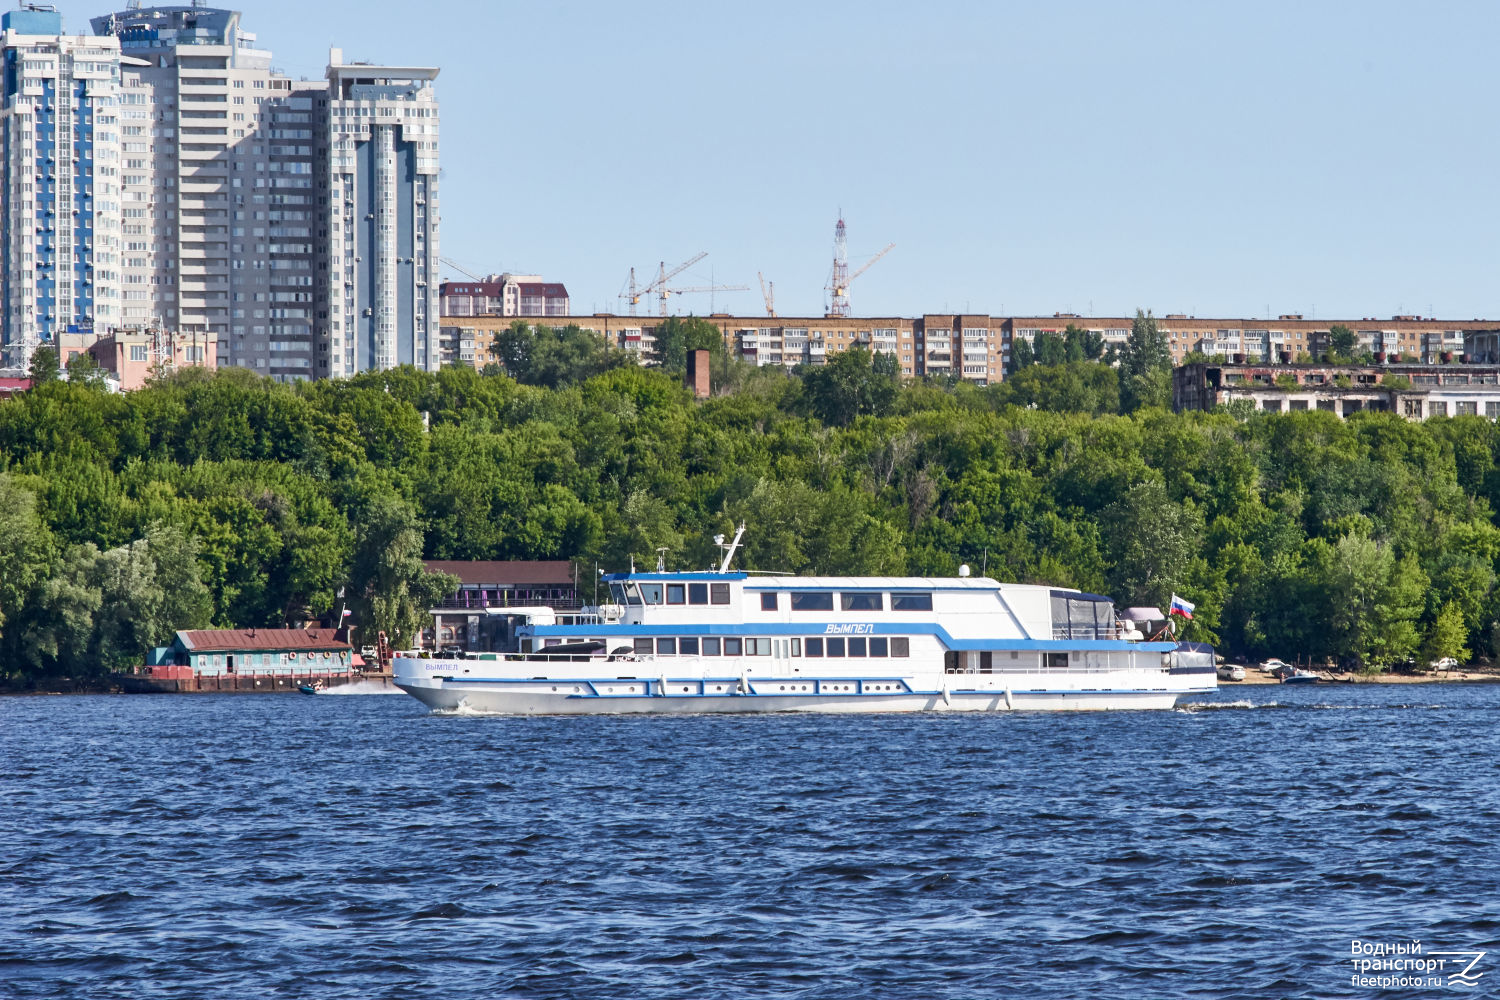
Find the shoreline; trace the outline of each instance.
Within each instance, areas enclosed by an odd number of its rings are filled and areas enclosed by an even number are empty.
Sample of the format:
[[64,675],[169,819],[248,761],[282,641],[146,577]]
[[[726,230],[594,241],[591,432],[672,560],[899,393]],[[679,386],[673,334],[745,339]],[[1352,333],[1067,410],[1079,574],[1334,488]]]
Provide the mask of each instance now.
[[[1397,674],[1393,673],[1367,674],[1345,672],[1317,671],[1320,684],[1408,684],[1500,682],[1500,671],[1475,669],[1417,674]],[[1242,681],[1219,680],[1220,690],[1243,686],[1281,685],[1281,681],[1261,669],[1246,666],[1246,678]]]

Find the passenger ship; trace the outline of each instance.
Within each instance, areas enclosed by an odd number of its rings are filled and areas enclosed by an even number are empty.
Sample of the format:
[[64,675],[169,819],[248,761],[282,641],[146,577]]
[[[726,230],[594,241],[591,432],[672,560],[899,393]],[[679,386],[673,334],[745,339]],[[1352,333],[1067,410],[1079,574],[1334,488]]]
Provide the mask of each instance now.
[[1000,583],[990,578],[930,578],[808,577],[749,574],[728,569],[741,535],[737,534],[716,572],[634,572],[604,576],[613,600],[574,616],[547,607],[491,609],[510,618],[509,652],[470,654],[458,659],[403,653],[393,659],[394,684],[435,709],[510,714],[974,711],[1167,709],[1182,697],[1216,690],[1213,649],[1200,644],[1150,641],[1130,623],[1118,620],[1109,598],[1057,587]]

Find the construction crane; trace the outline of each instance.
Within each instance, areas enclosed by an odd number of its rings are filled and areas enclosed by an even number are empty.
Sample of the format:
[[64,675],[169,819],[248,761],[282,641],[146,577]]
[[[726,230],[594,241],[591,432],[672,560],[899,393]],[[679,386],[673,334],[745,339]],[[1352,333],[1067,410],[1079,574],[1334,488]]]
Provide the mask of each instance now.
[[459,265],[450,258],[443,257],[439,257],[439,262],[477,282],[483,282],[485,279],[477,275]]
[[631,269],[630,288],[630,314],[635,315],[640,298],[645,295],[655,294],[659,297],[661,317],[667,316],[667,301],[672,292],[667,286],[668,281],[707,256],[707,252],[703,251],[668,271],[664,262],[660,262],[658,276],[648,284],[637,290],[635,283],[634,268]]
[[832,271],[827,289],[831,294],[829,317],[848,317],[851,313],[849,294],[849,285],[895,247],[894,243],[888,244],[851,275],[848,269],[847,240],[845,221],[840,216],[835,231],[834,257]]
[[776,313],[774,305],[774,282],[767,283],[761,272],[757,272],[762,294],[765,304],[768,316],[772,318],[776,318]]
[[[723,285],[711,284],[706,286],[670,288],[664,290],[663,297],[664,304],[667,296],[672,295],[699,293],[710,293],[738,291],[749,291],[749,285]],[[713,311],[712,299],[709,311]],[[664,305],[662,315],[666,315]]]

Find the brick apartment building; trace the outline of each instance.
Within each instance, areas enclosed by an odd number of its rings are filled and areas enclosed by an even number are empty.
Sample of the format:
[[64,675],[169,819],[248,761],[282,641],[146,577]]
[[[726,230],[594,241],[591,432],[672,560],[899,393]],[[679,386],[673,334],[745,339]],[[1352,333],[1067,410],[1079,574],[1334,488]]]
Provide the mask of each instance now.
[[[896,356],[904,375],[954,375],[982,384],[1001,380],[1010,365],[1012,343],[1021,338],[1032,342],[1043,332],[1061,335],[1070,324],[1099,335],[1107,345],[1123,346],[1129,334],[1134,317],[1084,317],[1070,312],[1050,315],[1000,317],[981,314],[927,314],[917,317],[749,317],[718,314],[702,317],[719,328],[731,353],[754,364],[787,366],[824,363],[828,355],[857,345]],[[1500,322],[1479,320],[1459,321],[1400,316],[1385,320],[1308,320],[1299,315],[1284,315],[1275,320],[1203,318],[1171,313],[1156,320],[1166,337],[1174,365],[1181,365],[1193,351],[1231,361],[1313,359],[1327,351],[1330,327],[1342,324],[1354,331],[1360,349],[1388,359],[1430,364],[1483,350],[1500,357]],[[460,360],[480,367],[496,359],[489,349],[495,332],[516,320],[559,327],[572,324],[599,334],[610,345],[635,352],[645,359],[652,354],[661,317],[597,314],[586,316],[444,316],[441,335],[445,362]]]

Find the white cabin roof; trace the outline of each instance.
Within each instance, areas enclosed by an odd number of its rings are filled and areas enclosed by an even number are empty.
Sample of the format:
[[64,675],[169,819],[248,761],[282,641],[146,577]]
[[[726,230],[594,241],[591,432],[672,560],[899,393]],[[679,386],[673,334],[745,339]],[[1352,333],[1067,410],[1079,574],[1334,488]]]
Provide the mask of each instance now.
[[1070,591],[1074,589],[1051,586],[1005,583],[986,577],[949,577],[937,578],[915,577],[820,577],[785,575],[770,576],[754,575],[744,580],[746,590],[797,589],[930,591],[935,590],[991,590],[1049,592],[1055,590]]

